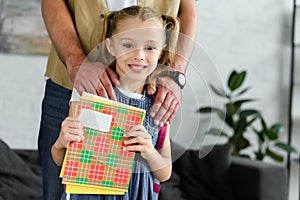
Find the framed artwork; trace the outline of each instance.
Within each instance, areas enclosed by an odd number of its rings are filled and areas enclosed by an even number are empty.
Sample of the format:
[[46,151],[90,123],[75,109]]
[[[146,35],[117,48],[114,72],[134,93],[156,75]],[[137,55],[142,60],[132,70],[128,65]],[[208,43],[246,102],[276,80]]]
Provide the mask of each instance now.
[[32,54],[40,54],[45,55],[49,53],[51,43],[42,18],[41,11],[41,0],[0,0],[0,53]]

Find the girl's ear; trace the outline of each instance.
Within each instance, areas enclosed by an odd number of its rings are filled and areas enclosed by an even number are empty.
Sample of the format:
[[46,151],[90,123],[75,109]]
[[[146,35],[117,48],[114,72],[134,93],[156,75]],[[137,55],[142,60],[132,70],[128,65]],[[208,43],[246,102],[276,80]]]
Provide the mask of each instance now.
[[106,38],[105,40],[105,44],[108,51],[112,56],[115,56],[115,53],[114,48],[113,48],[111,43],[112,43],[111,39],[110,38]]

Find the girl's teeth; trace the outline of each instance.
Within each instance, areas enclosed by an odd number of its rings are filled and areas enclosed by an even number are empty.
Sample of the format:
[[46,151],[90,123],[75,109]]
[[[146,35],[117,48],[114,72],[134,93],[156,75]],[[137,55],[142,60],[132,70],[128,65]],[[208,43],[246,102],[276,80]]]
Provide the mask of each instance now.
[[136,69],[143,69],[144,67],[143,66],[139,66],[131,65],[131,68]]

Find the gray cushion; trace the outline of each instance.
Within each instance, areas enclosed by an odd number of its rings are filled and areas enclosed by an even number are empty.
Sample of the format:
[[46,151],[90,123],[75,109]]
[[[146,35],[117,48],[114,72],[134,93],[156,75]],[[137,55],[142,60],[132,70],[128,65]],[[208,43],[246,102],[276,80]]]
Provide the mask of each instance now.
[[[188,150],[183,153],[181,157],[174,161],[173,166],[173,171],[180,176],[180,182],[181,196],[174,197],[172,200],[181,199],[187,199],[192,200],[196,199],[205,200],[234,200],[231,189],[229,176],[231,160],[230,159],[230,146],[226,145],[217,145],[214,147],[205,147],[202,151],[212,150],[204,157],[199,159],[199,154],[203,153],[196,150]],[[179,150],[178,151],[178,146],[173,144],[172,149],[172,153],[178,154]],[[178,186],[174,186],[175,189]],[[164,187],[164,184],[161,185]],[[169,181],[173,181],[172,179]],[[170,184],[168,187],[170,188]]]

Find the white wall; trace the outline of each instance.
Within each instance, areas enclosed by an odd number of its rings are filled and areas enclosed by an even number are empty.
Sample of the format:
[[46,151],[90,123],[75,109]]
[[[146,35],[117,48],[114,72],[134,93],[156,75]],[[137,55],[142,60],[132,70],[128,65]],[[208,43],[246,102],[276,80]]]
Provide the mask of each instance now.
[[255,96],[259,98],[257,106],[261,108],[271,121],[282,120],[286,120],[288,77],[289,79],[290,49],[290,25],[292,2],[288,6],[287,1],[279,2],[275,0],[257,1],[249,1],[245,0],[239,1],[217,0],[209,1],[206,0],[202,1],[198,1],[199,21],[198,26],[198,42],[203,45],[210,55],[220,72],[223,78],[227,78],[228,74],[233,68],[238,69],[247,69],[248,73],[246,83],[252,87],[249,96]]
[[[245,85],[251,86],[251,90],[247,93],[246,97],[250,97],[257,98],[257,101],[248,105],[261,111],[265,116],[269,123],[281,122],[287,125],[288,107],[288,97],[290,58],[290,35],[292,12],[292,1],[284,1],[268,0],[264,1],[234,0],[198,0],[197,5],[199,15],[197,41],[189,70],[188,68],[190,82],[197,82],[191,86],[195,92],[198,99],[196,104],[189,101],[184,101],[183,107],[190,111],[190,115],[186,114],[188,121],[195,121],[197,118],[194,113],[197,105],[205,106],[210,104],[213,99],[208,92],[207,83],[211,83],[221,86],[226,83],[227,77],[233,69],[241,70],[246,69],[248,73]],[[199,148],[204,127],[199,127],[201,132],[191,146],[193,148]],[[184,130],[188,130],[190,124],[186,124]],[[178,141],[182,141],[183,137],[178,136]],[[204,55],[205,50],[210,57]],[[192,96],[183,95],[187,99]],[[191,90],[184,92],[189,95]],[[286,139],[287,135],[284,135],[282,139]],[[184,116],[180,119],[186,119]]]
[[44,86],[45,80],[43,75],[44,73],[47,59],[43,56],[29,56],[0,54],[0,83],[1,87],[0,110],[0,138],[6,142],[10,147],[14,148],[37,149],[37,138],[38,134],[42,99],[44,90]]

